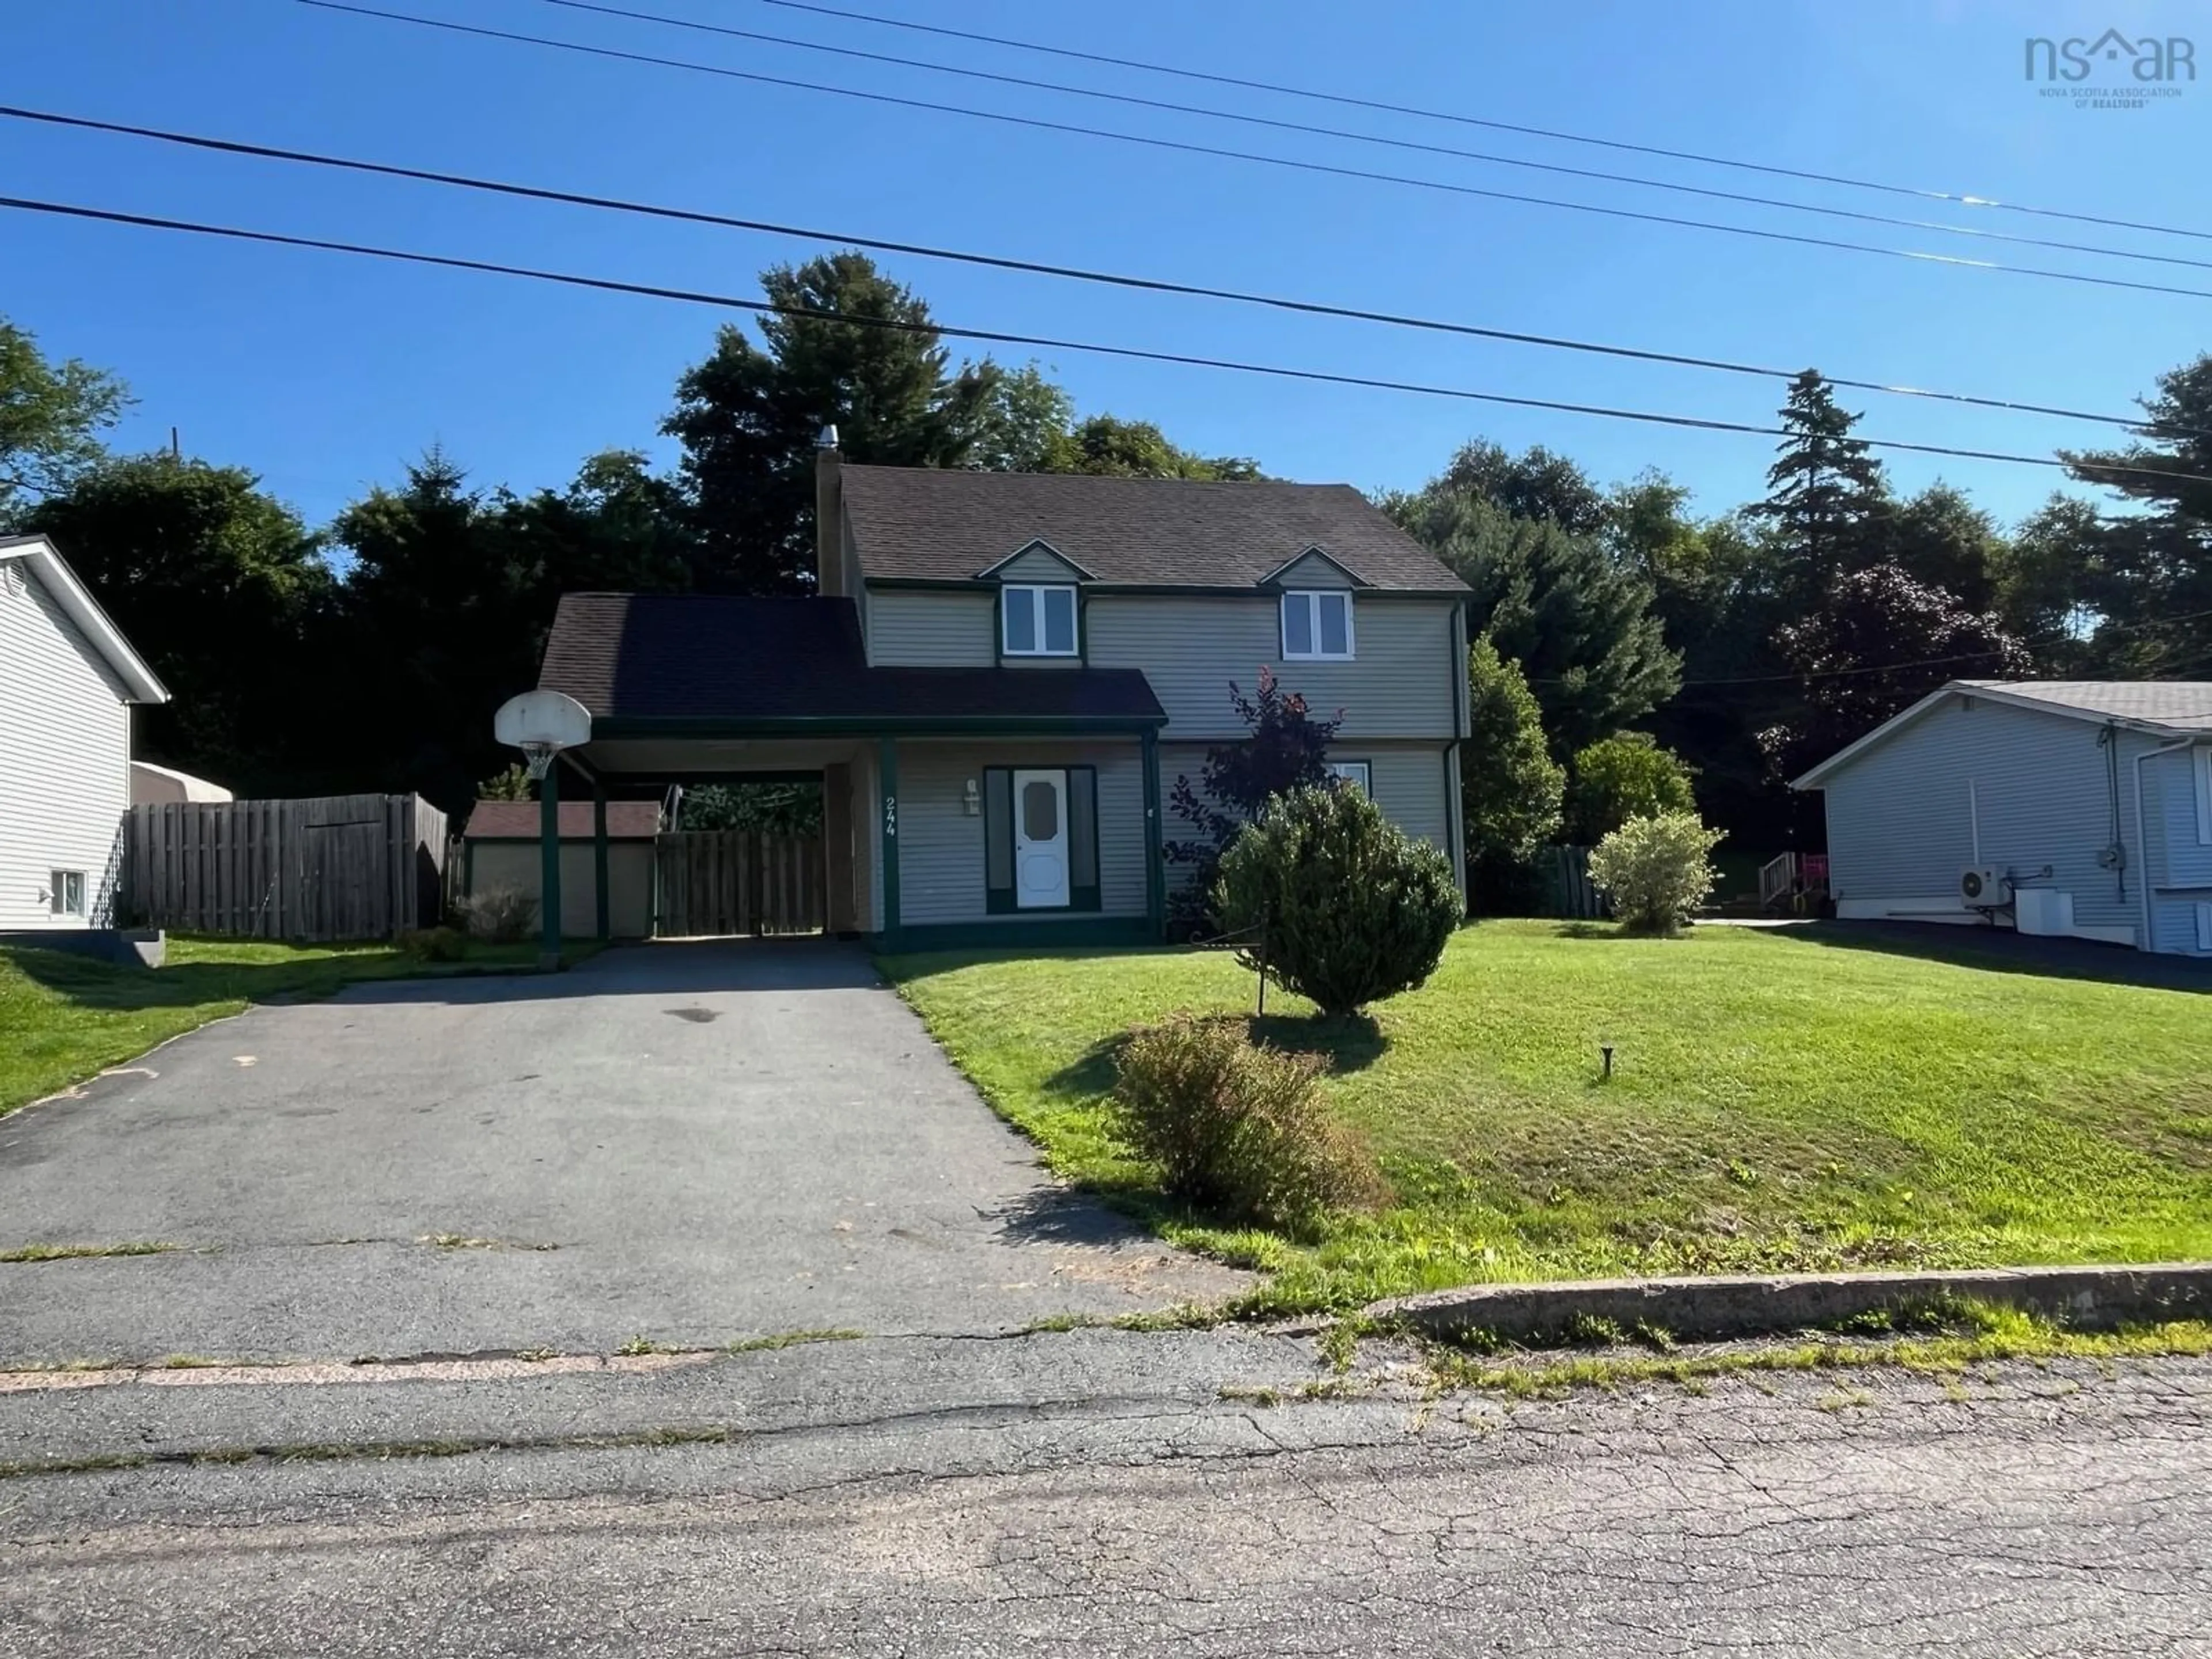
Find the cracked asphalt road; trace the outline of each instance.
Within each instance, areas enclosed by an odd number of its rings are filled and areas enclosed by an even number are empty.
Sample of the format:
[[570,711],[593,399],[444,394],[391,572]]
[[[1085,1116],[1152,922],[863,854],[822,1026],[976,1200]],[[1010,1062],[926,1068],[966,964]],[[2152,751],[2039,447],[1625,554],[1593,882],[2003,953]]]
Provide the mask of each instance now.
[[[454,1433],[500,1411],[576,1428],[738,1419],[747,1429],[725,1443],[159,1468],[0,1480],[0,1650],[25,1659],[98,1654],[837,1655],[1258,1654],[2191,1655],[2212,1648],[2212,1362],[1978,1367],[1960,1387],[1889,1370],[1720,1382],[1706,1397],[1670,1388],[1529,1403],[1420,1395],[1370,1352],[1359,1396],[1263,1407],[1222,1395],[1224,1379],[1290,1386],[1321,1375],[1308,1344],[1246,1332],[842,1346],[744,1357],[640,1377],[557,1377],[522,1393],[424,1383],[397,1409],[380,1385],[356,1401],[357,1432],[373,1433],[380,1411]],[[179,1389],[131,1432],[153,1446],[218,1445],[231,1435],[281,1436],[286,1389]],[[18,1401],[40,1438],[90,1447],[132,1412],[122,1389]]]

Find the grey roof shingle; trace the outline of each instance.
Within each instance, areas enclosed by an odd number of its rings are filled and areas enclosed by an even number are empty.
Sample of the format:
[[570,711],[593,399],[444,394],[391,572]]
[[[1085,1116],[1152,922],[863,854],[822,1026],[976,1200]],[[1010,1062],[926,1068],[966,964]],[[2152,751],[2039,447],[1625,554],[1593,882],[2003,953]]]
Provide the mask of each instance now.
[[1380,590],[1462,592],[1466,585],[1350,485],[1267,482],[1236,483],[846,465],[842,470],[842,500],[866,577],[967,580],[1040,538],[1107,583],[1208,586],[1251,586],[1314,546],[1321,547],[1362,583]]
[[2162,681],[2037,681],[1963,680],[1954,683],[1960,687],[1997,692],[2071,711],[2167,727],[2179,732],[2212,732],[2212,682]]
[[1164,722],[1166,715],[1139,670],[875,667],[866,665],[855,606],[851,599],[666,594],[573,593],[563,596],[542,659],[539,686],[573,696],[599,719],[714,719],[748,720],[814,717],[861,720],[1009,717]]

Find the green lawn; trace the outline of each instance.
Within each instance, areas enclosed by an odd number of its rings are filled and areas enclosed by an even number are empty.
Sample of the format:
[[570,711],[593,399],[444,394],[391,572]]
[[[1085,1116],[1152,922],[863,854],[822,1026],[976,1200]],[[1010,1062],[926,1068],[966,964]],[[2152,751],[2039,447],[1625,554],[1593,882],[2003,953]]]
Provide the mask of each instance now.
[[[1041,1144],[1054,1170],[1116,1196],[1173,1237],[1279,1272],[1266,1300],[1283,1305],[1335,1304],[1468,1281],[1622,1273],[2212,1258],[2212,994],[2034,974],[1946,945],[1947,958],[1895,953],[1845,931],[1705,928],[1672,942],[1547,922],[1486,922],[1462,931],[1429,985],[1379,1006],[1372,1025],[1317,1031],[1295,1000],[1271,994],[1265,1039],[1332,1053],[1331,1103],[1369,1138],[1398,1195],[1395,1208],[1340,1224],[1312,1249],[1253,1233],[1223,1234],[1168,1207],[1114,1134],[1103,1097],[1112,1081],[1109,1042],[1129,1025],[1176,1008],[1250,1009],[1254,979],[1222,954],[1146,951],[1012,957],[972,954],[894,957],[885,968],[987,1098]],[[1615,1046],[1615,1078],[1600,1081],[1600,1044]]]
[[468,959],[456,963],[424,964],[386,944],[307,945],[171,935],[166,966],[157,970],[132,969],[60,951],[0,946],[0,1115],[120,1063],[176,1035],[271,998],[322,997],[355,981],[527,968],[536,960],[537,945],[470,945]]

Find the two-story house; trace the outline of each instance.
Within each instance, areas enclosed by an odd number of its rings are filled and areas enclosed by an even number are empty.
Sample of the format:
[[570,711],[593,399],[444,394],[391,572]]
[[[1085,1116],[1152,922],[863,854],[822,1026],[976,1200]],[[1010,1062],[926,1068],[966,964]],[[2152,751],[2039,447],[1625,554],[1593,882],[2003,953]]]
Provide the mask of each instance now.
[[1342,713],[1329,759],[1401,826],[1447,851],[1463,876],[1457,745],[1467,721],[1465,586],[1349,486],[993,473],[844,465],[833,446],[818,456],[817,593],[794,599],[582,593],[564,597],[544,655],[539,684],[574,696],[592,714],[591,740],[567,757],[599,793],[646,783],[819,778],[824,785],[830,925],[905,948],[1000,942],[1131,943],[1160,937],[1172,866],[1161,847],[1189,833],[1165,810],[1178,775],[1197,779],[1207,747],[1246,735],[1231,705],[1231,683],[1251,691],[1264,667],[1325,717]]

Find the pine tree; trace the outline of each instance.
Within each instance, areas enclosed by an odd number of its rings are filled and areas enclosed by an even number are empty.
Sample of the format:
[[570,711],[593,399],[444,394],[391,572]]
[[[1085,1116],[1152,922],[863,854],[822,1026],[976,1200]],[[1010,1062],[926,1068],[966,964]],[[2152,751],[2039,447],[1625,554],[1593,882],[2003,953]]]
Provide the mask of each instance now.
[[1816,370],[1807,369],[1794,380],[1780,416],[1788,435],[1768,473],[1769,495],[1747,511],[1774,524],[1796,562],[1799,586],[1807,601],[1816,602],[1841,574],[1876,561],[1869,542],[1888,503],[1882,468],[1865,441],[1850,436],[1858,416],[1838,407],[1832,387]]

